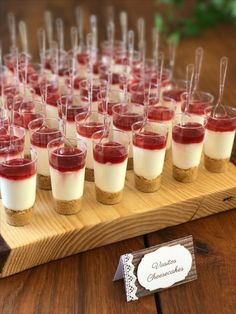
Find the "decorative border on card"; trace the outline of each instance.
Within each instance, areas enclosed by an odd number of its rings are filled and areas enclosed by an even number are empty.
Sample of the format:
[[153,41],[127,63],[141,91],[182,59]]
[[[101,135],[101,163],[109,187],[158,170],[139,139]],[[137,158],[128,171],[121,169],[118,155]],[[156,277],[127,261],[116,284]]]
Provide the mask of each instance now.
[[187,249],[191,255],[192,262],[191,263],[191,268],[188,273],[184,279],[176,282],[167,287],[169,288],[191,281],[197,279],[196,265],[195,260],[193,240],[192,235],[181,238],[154,246],[138,251],[134,252],[131,254],[125,254],[121,256],[114,280],[118,280],[124,277],[125,285],[127,302],[132,301],[139,299],[139,297],[144,296],[155,293],[162,290],[167,288],[159,288],[155,290],[151,290],[146,289],[139,283],[137,275],[137,270],[140,263],[144,256],[157,250],[160,248],[169,247],[180,245]]
[[132,262],[133,262],[133,255],[131,254],[126,254],[122,256],[123,265],[124,269],[124,273],[125,287],[126,291],[127,301],[131,301],[139,299],[138,298],[136,295],[137,291],[136,281],[137,279],[136,275],[134,273],[135,267]]

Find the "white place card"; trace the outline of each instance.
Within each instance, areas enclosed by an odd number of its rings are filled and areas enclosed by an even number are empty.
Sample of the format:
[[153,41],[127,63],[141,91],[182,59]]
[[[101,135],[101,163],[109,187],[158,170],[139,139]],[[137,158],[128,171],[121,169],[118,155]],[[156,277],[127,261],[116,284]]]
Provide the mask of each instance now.
[[190,281],[197,279],[193,242],[192,235],[184,238],[179,239],[128,254],[122,255],[120,259],[116,273],[114,277],[114,281],[124,278],[125,284],[127,301],[137,300],[140,296],[144,296],[158,291]]

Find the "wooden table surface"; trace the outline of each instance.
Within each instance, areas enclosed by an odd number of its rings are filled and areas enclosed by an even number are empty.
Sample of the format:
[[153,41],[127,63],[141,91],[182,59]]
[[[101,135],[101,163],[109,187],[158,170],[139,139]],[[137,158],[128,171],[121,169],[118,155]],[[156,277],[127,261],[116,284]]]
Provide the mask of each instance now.
[[[236,210],[231,210],[227,212],[159,231],[151,234],[110,245],[46,264],[0,280],[0,314],[23,314],[40,313],[71,314],[75,313],[84,314],[142,313],[175,314],[236,314]],[[198,279],[190,283],[165,290],[160,293],[142,298],[135,302],[126,304],[123,281],[112,283],[113,277],[120,255],[191,234],[194,238]],[[180,76],[188,63],[193,61],[195,48],[200,45],[205,49],[205,54],[200,85],[203,89],[217,95],[218,86],[219,60],[222,55],[227,55],[229,59],[229,69],[226,84],[224,103],[230,105],[236,106],[236,44],[235,39],[236,31],[234,26],[222,26],[206,31],[201,37],[183,41],[178,48],[176,74]],[[24,0],[6,2],[1,0],[0,6],[4,9],[2,13],[15,8],[13,4],[17,2],[20,14],[24,17],[20,3],[28,4],[32,2]],[[144,7],[141,2],[137,0],[137,9],[140,14]],[[2,21],[0,35],[5,36],[6,27]],[[45,8],[45,1],[38,0],[37,4]],[[26,12],[25,16],[29,18],[29,13],[25,7]],[[126,1],[120,1],[125,8]],[[55,1],[50,4],[56,6]],[[148,14],[147,9],[143,14]],[[61,5],[63,1],[57,1]],[[3,2],[7,5],[3,8]]]

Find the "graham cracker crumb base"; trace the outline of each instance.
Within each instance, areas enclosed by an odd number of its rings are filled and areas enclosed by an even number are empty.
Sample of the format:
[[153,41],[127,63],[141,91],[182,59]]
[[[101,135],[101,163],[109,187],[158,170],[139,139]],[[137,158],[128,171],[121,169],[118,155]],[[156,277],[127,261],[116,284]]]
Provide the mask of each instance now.
[[194,167],[187,169],[181,169],[173,165],[173,177],[178,181],[184,183],[191,183],[195,181],[197,177],[198,173],[198,167]]
[[32,217],[33,211],[33,207],[23,210],[14,210],[4,207],[5,208],[6,220],[8,224],[14,226],[18,227],[23,226],[29,223]]
[[96,200],[101,203],[107,205],[111,205],[119,203],[122,200],[123,196],[123,190],[115,193],[111,193],[103,191],[100,189],[95,185],[96,193]]
[[37,187],[42,190],[51,190],[51,177],[49,176],[45,176],[38,174],[37,175]]
[[140,191],[145,193],[149,193],[157,191],[160,187],[161,183],[161,175],[151,180],[149,180],[141,176],[139,176],[134,173],[135,183],[135,187]]
[[128,159],[127,166],[127,170],[133,170],[133,157],[129,157]]
[[229,162],[229,159],[213,159],[209,157],[204,154],[204,165],[206,169],[207,170],[211,172],[218,173],[222,173],[227,171]]
[[94,169],[92,169],[86,168],[85,171],[85,180],[90,182],[94,182]]
[[54,207],[55,211],[60,214],[63,215],[71,215],[75,214],[79,212],[81,208],[82,198],[79,199],[66,201],[67,200],[61,200],[53,199]]
[[172,155],[172,149],[170,148],[166,150],[165,157],[165,161],[170,160]]

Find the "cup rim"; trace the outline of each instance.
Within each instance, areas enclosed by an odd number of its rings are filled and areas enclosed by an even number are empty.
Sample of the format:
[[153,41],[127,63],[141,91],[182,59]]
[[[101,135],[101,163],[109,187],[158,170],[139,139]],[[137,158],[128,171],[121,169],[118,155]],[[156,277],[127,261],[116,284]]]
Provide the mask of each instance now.
[[[209,99],[203,102],[207,103],[213,103],[214,99],[214,96],[208,92],[204,91],[200,91],[202,90],[198,91],[197,91],[191,95],[199,94],[197,95],[205,96],[209,98]],[[186,98],[183,97],[187,95],[187,92],[186,91],[182,93],[180,97],[181,99],[181,101],[186,101]],[[194,101],[190,100],[191,105],[192,104],[195,104],[200,102],[203,100],[198,99],[196,100],[192,100]]]
[[[55,134],[59,132],[60,132],[60,119],[58,118],[50,118],[40,117],[42,118],[35,119],[29,122],[31,123],[28,124],[28,128],[30,132],[35,133],[35,132],[43,134]],[[58,123],[58,129],[53,132],[45,132],[47,133],[43,132],[44,133],[40,132],[40,131],[42,127],[42,124],[40,127],[33,129],[32,127],[33,123],[36,123],[40,121],[40,119],[43,123],[42,119],[43,120],[57,121]]]
[[211,115],[215,108],[215,106],[210,106],[206,107],[204,111],[205,111],[205,114],[208,119],[210,117],[211,119],[218,120],[232,120],[236,119],[236,108],[231,106],[226,105],[226,106],[224,105],[220,105],[224,107],[224,109],[229,110],[234,112],[234,115],[233,116],[221,117],[223,116],[217,117]]
[[[81,146],[79,146],[80,152],[75,154],[71,154],[64,156],[63,156],[59,154],[55,153],[55,151],[50,151],[54,148],[49,146],[51,145],[55,142],[63,140],[64,143],[65,136],[61,136],[61,137],[54,139],[48,142],[47,147],[48,152],[55,155],[55,156],[59,156],[63,158],[64,157],[69,157],[78,156],[84,154],[86,154],[87,148],[87,146],[82,139],[78,138],[67,137],[65,138],[69,141],[72,140],[78,142],[82,145],[83,149],[81,151]],[[54,146],[55,149],[59,147]],[[76,147],[72,147],[74,148],[78,148],[77,145]]]
[[[14,165],[7,164],[7,162],[11,161],[13,159],[11,159],[4,161],[1,162],[2,165],[9,168],[16,167],[23,167],[29,165],[33,163],[36,163],[38,158],[38,154],[36,150],[35,149],[31,147],[30,150],[34,152],[34,156],[33,159],[29,160],[27,163]],[[29,159],[24,157],[22,158],[17,157],[15,158],[14,157],[14,161],[15,159],[19,160]],[[13,146],[16,147],[22,147],[18,145],[15,145],[17,146]],[[31,157],[32,159],[32,154]]]
[[[146,137],[153,137],[154,135],[148,134],[143,134],[139,132],[141,128],[136,129],[136,130],[134,129],[136,125],[141,124],[141,125],[154,123],[157,124],[158,124],[162,126],[166,129],[166,133],[165,135],[157,134],[159,133],[155,134],[155,135],[161,137],[164,136],[167,138],[169,130],[167,125],[164,123],[160,121],[150,120],[152,119],[148,119],[145,121],[146,120],[140,121],[138,121],[133,124],[131,128],[132,128],[132,133],[134,134],[139,133],[141,136]],[[153,133],[155,133],[154,131]]]
[[[179,117],[184,116],[184,115],[189,117],[193,116],[197,116],[195,114],[187,113],[183,112],[181,113],[177,113],[175,116],[175,117],[173,121],[173,127],[176,126],[183,128],[195,129],[200,128],[204,128],[205,130],[206,121],[207,123],[206,119],[206,115],[200,116],[203,117],[204,117],[204,119],[203,123],[202,123],[195,121],[191,122],[193,121],[188,121],[187,123],[189,122],[194,124],[191,126],[186,126],[185,124],[181,124],[181,119],[180,122],[176,123],[176,121],[175,121],[177,117]],[[200,125],[197,125],[198,124]]]
[[[119,108],[118,107],[118,106],[123,107],[128,107],[133,106],[141,108],[143,108],[143,112],[142,114],[138,114],[139,116],[143,116],[145,107],[143,107],[145,106],[139,103],[135,103],[132,102],[128,103],[122,104],[124,103],[114,104],[116,105],[112,106],[112,115],[114,114],[121,115],[123,114],[115,111],[116,108],[115,107]],[[130,114],[125,114],[126,117],[131,116],[133,116],[132,113],[128,113]]]
[[[104,143],[101,142],[102,139],[106,139],[107,137],[108,141],[106,142],[110,142],[109,137],[110,132],[121,133],[125,136],[127,140],[127,144],[122,144],[118,142],[114,141],[112,142],[115,142],[120,145],[123,146],[127,147],[127,151],[130,144],[130,139],[128,135],[125,131],[112,128],[111,130],[100,130],[94,133],[93,134],[91,138],[92,138],[93,144],[94,145],[104,146]],[[101,138],[96,138],[96,134],[97,135],[102,132],[105,136],[106,134],[109,136],[99,137]],[[115,145],[111,145],[111,147],[118,147]]]
[[[77,109],[79,107],[83,107],[87,105],[89,106],[90,104],[89,100],[83,101],[81,97],[82,97],[79,93],[76,93],[72,94],[64,94],[59,97],[57,101],[57,106],[66,106],[66,104],[62,103],[62,99],[66,99],[66,97],[70,97],[71,96],[74,100],[74,97],[77,97],[79,100],[79,104],[75,106],[76,105],[69,104],[68,107],[70,109]],[[85,97],[82,98],[85,99]]]
[[[86,114],[85,118],[83,119],[84,121],[87,117],[87,116],[91,114],[91,115],[95,113],[96,114],[99,116],[103,117],[104,119],[108,119],[108,123],[109,122],[109,118],[107,113],[100,112],[98,111],[91,110],[87,111],[76,114],[75,118],[75,122],[78,124],[82,123],[81,119],[80,121],[79,118],[80,114],[81,116],[85,114]],[[89,127],[87,128],[92,127],[94,127],[89,125],[85,127]],[[105,124],[104,125],[105,127]]]

